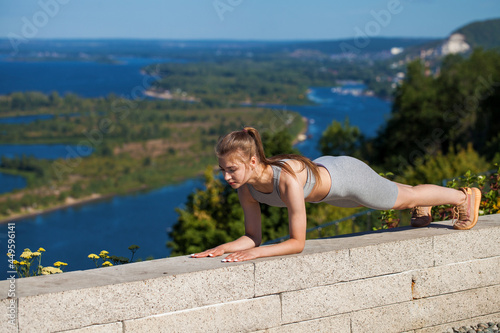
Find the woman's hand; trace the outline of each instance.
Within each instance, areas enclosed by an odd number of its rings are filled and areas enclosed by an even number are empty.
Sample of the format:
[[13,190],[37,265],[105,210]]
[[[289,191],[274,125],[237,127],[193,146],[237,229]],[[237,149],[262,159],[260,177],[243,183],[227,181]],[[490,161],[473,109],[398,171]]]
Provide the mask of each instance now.
[[199,253],[191,254],[191,257],[194,258],[213,257],[220,256],[224,254],[225,252],[219,245],[218,247],[212,248]]
[[259,252],[259,248],[253,248],[251,249],[245,250],[232,253],[222,260],[224,262],[236,262],[250,260],[255,259],[260,257]]

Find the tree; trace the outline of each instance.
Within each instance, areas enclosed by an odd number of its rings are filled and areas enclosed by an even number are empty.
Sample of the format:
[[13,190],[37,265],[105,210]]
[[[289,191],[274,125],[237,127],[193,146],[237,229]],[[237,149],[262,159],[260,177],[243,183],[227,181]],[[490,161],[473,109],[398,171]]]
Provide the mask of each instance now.
[[324,155],[347,155],[359,157],[359,151],[363,137],[360,130],[357,126],[350,126],[348,117],[346,118],[343,124],[337,121],[333,121],[331,125],[324,131],[318,143],[320,151]]
[[214,177],[213,167],[207,167],[204,175],[205,181],[205,190],[198,189],[189,195],[185,209],[177,208],[179,218],[172,231],[169,235],[172,241],[168,242],[167,246],[171,247],[173,256],[203,251],[204,250],[235,239],[244,234],[244,221],[243,212],[239,202],[237,193],[228,186],[224,186],[220,178]]
[[497,83],[500,79],[500,53],[493,51],[484,51],[477,49],[467,58],[455,55],[443,59],[440,73],[434,77],[427,74],[426,65],[418,59],[408,65],[406,78],[396,92],[391,116],[385,127],[373,141],[373,154],[370,159],[372,163],[383,164],[388,169],[403,168],[407,166],[415,166],[426,156],[435,156],[441,152],[446,156],[451,149],[457,151],[470,143],[478,153],[492,159],[498,151],[500,124],[497,120],[498,116],[498,103],[500,99],[500,90]]

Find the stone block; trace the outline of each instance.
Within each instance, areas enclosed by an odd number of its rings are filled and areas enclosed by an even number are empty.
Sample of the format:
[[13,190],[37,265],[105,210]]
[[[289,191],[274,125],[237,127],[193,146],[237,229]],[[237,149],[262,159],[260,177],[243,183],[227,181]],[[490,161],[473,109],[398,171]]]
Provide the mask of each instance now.
[[397,274],[354,281],[339,283],[332,285],[282,293],[282,323],[290,323],[336,315],[368,308],[411,300],[411,275],[406,273]]
[[460,231],[457,230],[447,235],[434,236],[434,254],[435,266],[437,266],[466,261],[491,257],[500,256],[500,248],[498,241],[500,238],[500,227],[492,227],[488,228],[475,228],[470,230]]
[[278,295],[272,295],[247,300],[243,300],[208,306],[132,320],[128,320],[124,322],[124,333],[161,332],[169,333],[180,332],[250,332],[280,325],[280,319],[281,315],[280,306],[280,299]]
[[483,288],[415,300],[413,301],[368,309],[355,312],[352,315],[352,333],[376,332],[383,328],[384,332],[395,333],[430,327],[495,313],[500,309],[500,286],[492,286]]
[[500,257],[483,259],[440,266],[420,270],[413,272],[413,278],[414,282],[413,295],[414,298],[420,298],[461,291],[496,285],[500,285]]
[[18,318],[17,299],[10,299],[6,298],[0,300],[0,308],[2,312],[1,320],[0,325],[0,332],[13,333],[18,331]]
[[116,322],[118,323],[114,323],[99,325],[95,325],[76,329],[67,331],[64,332],[69,333],[123,333],[123,326],[122,322]]
[[350,279],[352,280],[388,274],[396,273],[433,266],[432,241],[431,237],[418,238],[377,244],[363,247],[350,248]]
[[255,295],[259,296],[287,291],[297,290],[319,286],[333,284],[340,281],[346,281],[349,276],[348,262],[349,254],[348,248],[343,250],[334,251],[323,253],[317,253],[294,256],[276,258],[272,260],[259,261],[255,263]]
[[288,324],[278,327],[268,329],[263,332],[268,333],[294,333],[298,332],[303,333],[350,333],[350,314],[345,314],[343,315],[328,317],[312,320],[305,321],[297,323]]
[[66,291],[19,298],[19,326],[20,332],[29,332],[34,327],[40,327],[41,330],[54,331],[72,329],[99,324],[103,324],[207,305],[254,297],[254,273],[253,264],[240,265],[226,266],[222,268],[176,275],[168,275],[156,278],[84,289],[71,289]]

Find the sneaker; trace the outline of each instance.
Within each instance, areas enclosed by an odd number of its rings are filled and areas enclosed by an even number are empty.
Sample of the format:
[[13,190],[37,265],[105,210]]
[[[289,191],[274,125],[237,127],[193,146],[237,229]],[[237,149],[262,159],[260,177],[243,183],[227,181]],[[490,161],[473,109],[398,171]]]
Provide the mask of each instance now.
[[414,227],[425,227],[429,225],[432,221],[432,217],[431,212],[432,206],[418,206],[411,209],[411,226]]
[[476,225],[478,218],[480,202],[481,202],[481,191],[477,188],[459,188],[466,196],[465,200],[460,204],[454,207],[453,212],[453,219],[456,219],[453,224],[455,229],[464,230],[470,229]]

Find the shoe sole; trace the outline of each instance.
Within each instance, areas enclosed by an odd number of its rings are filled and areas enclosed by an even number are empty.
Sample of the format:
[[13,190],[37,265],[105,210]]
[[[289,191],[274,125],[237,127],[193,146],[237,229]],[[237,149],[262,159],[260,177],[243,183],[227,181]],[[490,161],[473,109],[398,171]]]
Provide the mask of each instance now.
[[419,222],[415,221],[412,219],[410,223],[411,227],[418,228],[426,227],[430,225],[433,221],[432,216],[432,206],[430,206],[429,211],[429,219],[425,224],[419,225]]
[[461,229],[456,228],[454,229],[463,230],[468,230],[472,228],[477,224],[479,213],[479,208],[481,200],[482,195],[480,190],[477,188],[471,188],[471,190],[474,194],[474,201],[475,199],[474,206],[474,212],[475,212],[473,221],[472,221],[471,225],[465,228],[459,228]]

